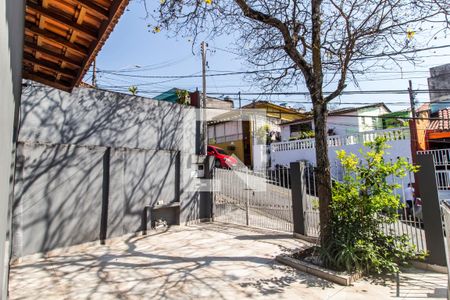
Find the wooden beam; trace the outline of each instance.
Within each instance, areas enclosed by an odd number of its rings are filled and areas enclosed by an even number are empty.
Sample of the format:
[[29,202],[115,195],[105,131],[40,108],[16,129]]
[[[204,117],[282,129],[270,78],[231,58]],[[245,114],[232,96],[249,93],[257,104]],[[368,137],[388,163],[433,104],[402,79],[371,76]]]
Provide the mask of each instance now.
[[444,132],[430,132],[428,135],[429,140],[438,139],[450,138],[450,131],[446,131]]
[[86,9],[83,7],[81,7],[76,21],[77,23],[77,24],[81,25],[83,23],[86,13]]
[[71,92],[72,88],[71,86],[64,83],[65,82],[55,80],[49,77],[49,76],[34,74],[36,73],[31,73],[25,70],[23,70],[22,74],[23,78],[28,79],[47,85],[67,92]]
[[61,54],[56,53],[47,49],[40,47],[36,45],[31,42],[25,41],[24,44],[25,48],[28,48],[51,57],[57,60],[60,60],[77,68],[81,68],[81,62],[76,61]]
[[109,9],[109,14],[108,19],[104,21],[100,27],[99,34],[99,39],[97,43],[92,44],[89,50],[89,56],[84,60],[82,68],[80,69],[76,79],[75,86],[79,85],[81,81],[83,76],[97,54],[103,45],[105,36],[109,34],[108,30],[112,30],[110,27],[112,22],[117,22],[123,12],[124,8],[129,4],[129,0],[113,0]]
[[57,64],[51,62],[47,62],[42,60],[39,60],[27,53],[23,53],[23,60],[35,65],[48,69],[57,73],[59,73],[70,78],[75,78],[75,74],[69,70],[63,69]]
[[101,16],[102,19],[108,19],[109,15],[108,10],[107,10],[100,6],[96,4],[91,0],[77,0],[78,3],[84,7],[95,12],[96,13]]
[[29,1],[27,1],[26,7],[32,11],[40,15],[69,27],[71,29],[79,32],[89,37],[94,40],[97,40],[98,37],[96,32],[89,29],[79,24],[48,9],[46,9]]
[[83,47],[82,47],[70,42],[64,38],[58,35],[47,30],[45,30],[41,29],[32,23],[27,21],[25,24],[26,28],[25,29],[30,32],[39,36],[42,38],[47,38],[45,39],[51,40],[61,45],[66,47],[80,55],[84,57],[88,54],[89,50]]

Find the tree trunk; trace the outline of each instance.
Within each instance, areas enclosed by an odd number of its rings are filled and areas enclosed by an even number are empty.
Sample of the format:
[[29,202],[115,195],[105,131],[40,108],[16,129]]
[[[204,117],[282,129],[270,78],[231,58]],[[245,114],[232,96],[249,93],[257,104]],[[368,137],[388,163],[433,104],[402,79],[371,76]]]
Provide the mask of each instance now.
[[330,215],[330,205],[332,196],[331,187],[331,183],[330,164],[328,155],[327,130],[326,122],[327,118],[327,104],[322,102],[314,101],[313,109],[313,113],[315,129],[315,137],[316,163],[317,167],[315,173],[318,186],[319,207],[320,215],[320,241],[322,246],[326,245],[330,237],[330,229],[329,225]]

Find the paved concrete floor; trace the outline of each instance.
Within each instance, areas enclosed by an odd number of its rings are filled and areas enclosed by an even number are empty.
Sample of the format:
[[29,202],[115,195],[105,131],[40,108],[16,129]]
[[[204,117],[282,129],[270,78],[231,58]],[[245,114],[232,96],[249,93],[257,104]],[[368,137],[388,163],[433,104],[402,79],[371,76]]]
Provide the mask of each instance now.
[[[378,299],[395,298],[396,289],[394,283],[377,280],[363,280],[350,287],[342,287],[279,264],[274,261],[275,255],[297,248],[306,246],[301,241],[293,240],[289,235],[214,223],[171,228],[167,231],[154,232],[146,236],[126,237],[111,240],[104,246],[94,243],[53,251],[44,258],[28,257],[12,266],[10,277],[10,299],[216,299]],[[415,270],[410,270],[401,275],[401,299],[428,298],[446,298],[447,275]]]

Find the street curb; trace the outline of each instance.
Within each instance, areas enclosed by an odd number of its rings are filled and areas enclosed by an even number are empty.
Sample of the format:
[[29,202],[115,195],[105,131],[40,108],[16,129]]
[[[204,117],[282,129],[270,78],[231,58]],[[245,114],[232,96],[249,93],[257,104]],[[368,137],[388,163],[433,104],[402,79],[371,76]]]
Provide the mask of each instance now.
[[280,255],[276,256],[276,260],[281,263],[292,267],[298,270],[318,277],[344,286],[349,286],[358,279],[362,278],[362,274],[356,273],[351,275],[347,275],[339,274],[336,272],[305,262],[298,260],[286,255]]
[[436,272],[444,274],[448,274],[448,270],[446,266],[442,266],[419,261],[412,261],[411,263],[415,268],[424,270]]

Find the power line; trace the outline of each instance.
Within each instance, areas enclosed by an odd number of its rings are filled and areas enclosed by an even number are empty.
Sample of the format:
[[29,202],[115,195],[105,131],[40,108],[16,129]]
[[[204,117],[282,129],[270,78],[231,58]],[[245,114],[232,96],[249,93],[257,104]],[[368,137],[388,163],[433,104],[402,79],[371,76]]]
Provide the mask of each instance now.
[[[365,60],[363,59],[374,58],[387,57],[400,55],[420,52],[438,49],[450,48],[450,45],[442,45],[440,46],[434,46],[425,48],[417,49],[406,51],[386,53],[381,53],[364,57],[365,58],[356,58],[352,61]],[[113,71],[105,70],[98,70],[98,72],[101,72],[113,74],[120,76],[134,77],[139,78],[192,78],[201,77],[201,75],[148,75],[126,74],[121,74],[120,70]],[[248,74],[252,74],[284,70],[287,68],[273,68],[265,70],[243,71],[234,71],[221,73],[211,74],[205,75],[209,77],[220,76],[226,76]],[[396,72],[380,71],[380,74],[384,74],[395,73],[400,74],[412,72],[416,73],[420,72],[422,73],[428,71],[398,71]],[[124,70],[125,72],[129,72],[129,70]],[[368,73],[374,73],[373,71]]]
[[[108,71],[96,69],[98,73],[102,73],[109,74],[122,77],[143,78],[148,79],[184,79],[201,78],[202,75],[191,74],[181,75],[152,75],[130,74],[124,74],[119,71]],[[222,71],[218,70],[214,73],[206,74],[206,77],[220,77],[224,76],[245,75],[255,74],[262,73],[266,73],[285,70],[288,68],[274,68],[270,69],[248,71]],[[370,71],[365,73],[364,75],[369,74],[407,74],[428,73],[428,70],[410,70],[406,71]],[[332,72],[323,72],[326,74],[335,74]]]
[[[386,94],[407,94],[410,92],[407,90],[372,90],[360,91],[354,90],[346,91],[344,90],[340,95],[363,95]],[[241,95],[253,96],[266,95],[297,95],[308,96],[311,94],[308,92],[242,92]],[[428,93],[432,92],[439,93],[450,93],[450,89],[419,89],[413,91],[416,93]],[[239,94],[236,92],[231,93],[227,92],[222,92],[220,93],[208,93],[211,95],[222,95],[224,94],[237,96]],[[331,94],[333,91],[324,91],[323,94]]]
[[[216,92],[208,93],[208,95],[221,95],[236,96],[240,95],[249,96],[290,96],[294,95],[305,96],[309,96],[311,92],[238,92],[225,91],[221,92]],[[340,95],[365,95],[388,94],[398,94],[400,95],[405,94],[409,94],[408,89],[399,89],[395,90],[344,90]],[[418,89],[413,91],[420,94],[420,93],[424,94],[431,93],[450,93],[450,89]],[[153,93],[162,93],[167,91],[146,91]],[[328,94],[332,93],[332,91],[324,91],[323,94]],[[145,92],[144,90],[141,92]]]
[[[435,46],[417,49],[413,50],[385,53],[381,53],[372,55],[369,55],[365,57],[353,59],[354,60],[363,60],[377,58],[388,56],[396,56],[406,54],[421,52],[433,50],[446,48],[450,47],[450,45],[442,45],[440,46]],[[225,49],[217,47],[210,47],[214,49],[236,55],[237,56],[241,56],[241,54]],[[446,55],[432,55],[424,56],[420,57],[420,56],[414,58],[423,58],[434,57],[445,56],[449,56],[448,54]]]
[[[400,80],[413,79],[424,79],[428,77],[426,76],[415,76],[413,77],[399,77],[377,78],[373,78],[369,79],[369,78],[358,79],[357,81],[360,82],[371,81],[369,82],[386,81]],[[173,82],[178,80],[182,80],[179,77],[178,79],[174,79],[163,81],[153,82],[133,83],[133,85],[138,86],[150,86],[156,84],[162,83]],[[222,85],[214,89],[219,90],[225,88],[234,88],[238,87],[245,88],[245,87],[250,88],[254,86],[250,84],[246,85]],[[111,84],[109,85],[102,85],[106,88],[127,88],[130,86],[128,85],[117,85]],[[118,78],[117,79],[113,78],[108,78],[112,80],[123,81]],[[126,81],[130,83],[132,82],[130,81]],[[118,75],[113,75],[116,76]]]

